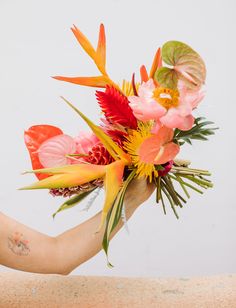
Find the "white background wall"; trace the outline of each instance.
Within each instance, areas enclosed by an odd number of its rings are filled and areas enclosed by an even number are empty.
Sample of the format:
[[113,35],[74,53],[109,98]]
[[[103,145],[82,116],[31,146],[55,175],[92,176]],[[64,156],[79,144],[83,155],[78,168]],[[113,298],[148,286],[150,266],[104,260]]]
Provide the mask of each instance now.
[[[141,276],[183,276],[231,273],[236,271],[236,249],[235,228],[236,214],[235,185],[235,104],[235,53],[235,1],[192,1],[188,0],[170,1],[132,0],[68,1],[26,1],[0,0],[0,115],[1,150],[0,155],[1,184],[0,189],[0,211],[40,231],[51,235],[55,235],[82,222],[101,208],[103,195],[98,198],[92,210],[88,213],[79,211],[86,203],[61,214],[53,222],[51,215],[61,203],[61,199],[54,199],[45,191],[17,191],[16,189],[34,181],[34,176],[28,175],[22,176],[19,172],[30,168],[30,161],[23,140],[23,130],[34,124],[48,123],[61,127],[65,133],[75,135],[86,127],[77,115],[60,101],[59,95],[63,95],[75,103],[86,114],[92,119],[98,121],[98,108],[92,89],[64,83],[50,79],[51,75],[92,75],[97,72],[93,64],[79,46],[70,31],[70,26],[74,23],[96,44],[99,24],[104,21],[107,32],[107,52],[108,70],[113,79],[117,81],[130,77],[133,72],[138,72],[139,66],[145,63],[149,68],[157,47],[172,39],[186,42],[200,53],[205,60],[208,69],[207,84],[207,95],[197,113],[215,121],[220,128],[216,137],[212,137],[209,142],[195,142],[192,147],[188,146],[182,149],[181,157],[191,159],[193,167],[205,168],[211,170],[215,187],[203,196],[192,193],[191,199],[185,209],[179,210],[180,220],[176,220],[170,209],[164,217],[161,208],[155,205],[154,197],[144,204],[129,222],[130,236],[124,230],[114,239],[110,249],[110,259],[116,267],[112,270],[107,268],[103,252],[74,271],[74,274],[90,275]],[[0,266],[1,271],[9,270]]]

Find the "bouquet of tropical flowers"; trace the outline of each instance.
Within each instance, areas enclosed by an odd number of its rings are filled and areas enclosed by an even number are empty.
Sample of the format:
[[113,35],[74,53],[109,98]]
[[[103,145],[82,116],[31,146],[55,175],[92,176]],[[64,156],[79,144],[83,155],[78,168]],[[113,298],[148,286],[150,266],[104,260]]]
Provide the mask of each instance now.
[[140,69],[140,77],[136,82],[134,73],[130,81],[124,80],[119,84],[115,83],[109,76],[106,69],[106,40],[104,27],[101,23],[96,50],[82,32],[75,25],[72,30],[77,40],[86,53],[91,57],[100,72],[100,76],[88,77],[68,77],[56,76],[55,79],[81,85],[105,89],[95,92],[96,99],[101,109],[103,116],[99,125],[95,124],[78,109],[62,96],[62,100],[76,112],[87,124],[92,131],[86,133],[82,131],[76,138],[63,133],[60,128],[49,125],[36,125],[29,128],[25,133],[25,142],[30,154],[33,170],[25,173],[35,173],[39,181],[21,189],[48,189],[53,196],[61,196],[67,198],[54,215],[77,204],[91,193],[104,187],[105,197],[100,225],[98,231],[105,225],[103,247],[107,255],[111,233],[122,218],[125,222],[124,197],[128,186],[134,178],[145,178],[156,185],[156,202],[161,204],[165,215],[167,202],[178,219],[177,209],[182,207],[190,196],[189,189],[201,193],[206,189],[213,186],[209,179],[210,173],[206,170],[190,168],[190,161],[181,160],[176,158],[182,145],[186,143],[191,144],[193,140],[207,140],[208,136],[214,134],[213,123],[202,117],[193,118],[193,112],[203,98],[205,93],[203,88],[206,76],[206,70],[204,62],[197,52],[187,45],[178,41],[169,41],[157,50],[149,73],[143,64]]

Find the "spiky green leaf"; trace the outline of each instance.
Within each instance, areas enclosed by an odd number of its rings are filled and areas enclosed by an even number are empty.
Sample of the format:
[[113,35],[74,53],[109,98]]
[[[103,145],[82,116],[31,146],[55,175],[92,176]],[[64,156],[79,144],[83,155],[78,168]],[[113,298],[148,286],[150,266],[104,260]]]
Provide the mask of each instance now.
[[60,212],[73,207],[83,200],[86,197],[96,188],[94,188],[89,191],[87,191],[70,198],[64,202],[52,216],[53,216],[54,219],[56,215]]
[[178,129],[175,129],[174,137],[174,141],[178,143],[179,145],[183,145],[185,142],[191,144],[192,144],[191,140],[198,140],[205,141],[209,139],[207,137],[215,134],[216,127],[210,127],[208,126],[214,124],[214,122],[210,121],[205,121],[205,118],[201,117],[198,118],[196,118],[193,126],[190,130],[186,131],[182,131]]

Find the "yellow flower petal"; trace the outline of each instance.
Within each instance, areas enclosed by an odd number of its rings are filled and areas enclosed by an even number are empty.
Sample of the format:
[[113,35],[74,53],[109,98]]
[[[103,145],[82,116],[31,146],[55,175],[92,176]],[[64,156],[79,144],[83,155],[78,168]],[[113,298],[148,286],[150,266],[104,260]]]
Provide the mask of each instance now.
[[57,76],[52,77],[57,80],[68,82],[84,86],[95,87],[101,88],[105,88],[107,84],[110,84],[110,80],[108,77],[104,76],[85,77],[71,77]]
[[97,56],[100,60],[102,66],[105,68],[106,62],[106,43],[105,28],[103,24],[101,24],[100,27],[98,43],[97,48]]
[[21,188],[19,190],[40,189],[62,188],[78,186],[94,180],[98,178],[102,178],[105,174],[105,166],[101,165],[83,164],[76,165],[70,165],[62,167],[54,168],[40,169],[31,171],[29,172],[36,173],[45,173],[53,175],[40,181],[36,182],[31,185]]
[[106,195],[105,196],[105,200],[102,212],[102,216],[100,225],[98,231],[101,229],[105,222],[105,220],[110,209],[114,202],[121,187],[122,183],[123,174],[125,165],[123,161],[119,160],[112,163],[106,166],[106,173],[104,181],[104,187]]

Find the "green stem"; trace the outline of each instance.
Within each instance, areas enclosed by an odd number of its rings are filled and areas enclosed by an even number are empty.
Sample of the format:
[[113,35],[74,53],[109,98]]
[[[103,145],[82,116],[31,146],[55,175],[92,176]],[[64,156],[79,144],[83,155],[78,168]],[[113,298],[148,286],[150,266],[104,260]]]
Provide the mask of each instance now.
[[156,189],[156,202],[159,203],[161,196],[160,197],[161,189],[160,183],[161,177],[156,177],[158,178],[154,178],[155,183],[157,188]]
[[188,199],[189,197],[190,199],[190,196],[186,188],[182,182],[181,178],[176,175],[173,176],[169,174],[169,177],[173,179],[179,183],[184,192]]
[[175,206],[172,199],[171,198],[167,190],[166,189],[164,184],[163,183],[162,181],[163,186],[162,184],[162,189],[169,201],[172,209],[177,219],[179,219],[179,217],[175,209]]
[[202,191],[188,183],[184,181],[178,176],[177,175],[176,182],[177,180],[180,184],[181,183],[186,186],[192,189],[201,194],[203,194],[203,191]]
[[[210,180],[206,178],[201,175],[198,175],[199,178],[205,181],[210,182],[212,182]],[[212,185],[213,185],[213,184],[212,183]]]
[[64,156],[69,158],[70,157],[87,157],[90,155],[86,154],[81,154],[77,153],[79,154],[67,154]]
[[160,196],[163,210],[163,211],[166,216],[166,210],[164,200],[160,189]]
[[[187,203],[187,202],[176,190],[175,192],[178,197],[182,202]],[[184,207],[182,205],[182,203],[180,207]]]
[[186,167],[179,167],[173,166],[171,170],[188,172],[195,173],[199,174],[206,175],[210,176],[211,175],[209,171],[200,169],[194,169]]
[[162,177],[162,179],[165,183],[166,184],[165,186],[168,192],[171,196],[173,200],[176,205],[181,205],[181,204],[176,194],[174,189],[172,187],[170,183],[170,181],[168,177],[167,176],[163,176],[165,177]]
[[[172,188],[179,199],[185,203],[186,203],[186,200],[176,191],[172,181],[169,175],[167,175],[168,180]],[[182,205],[183,204],[179,203],[180,207],[182,207]]]
[[201,179],[196,178],[192,176],[184,175],[180,175],[183,177],[188,179],[193,182],[194,182],[199,185],[203,187],[204,188],[213,187],[213,184],[211,182],[205,181]]

